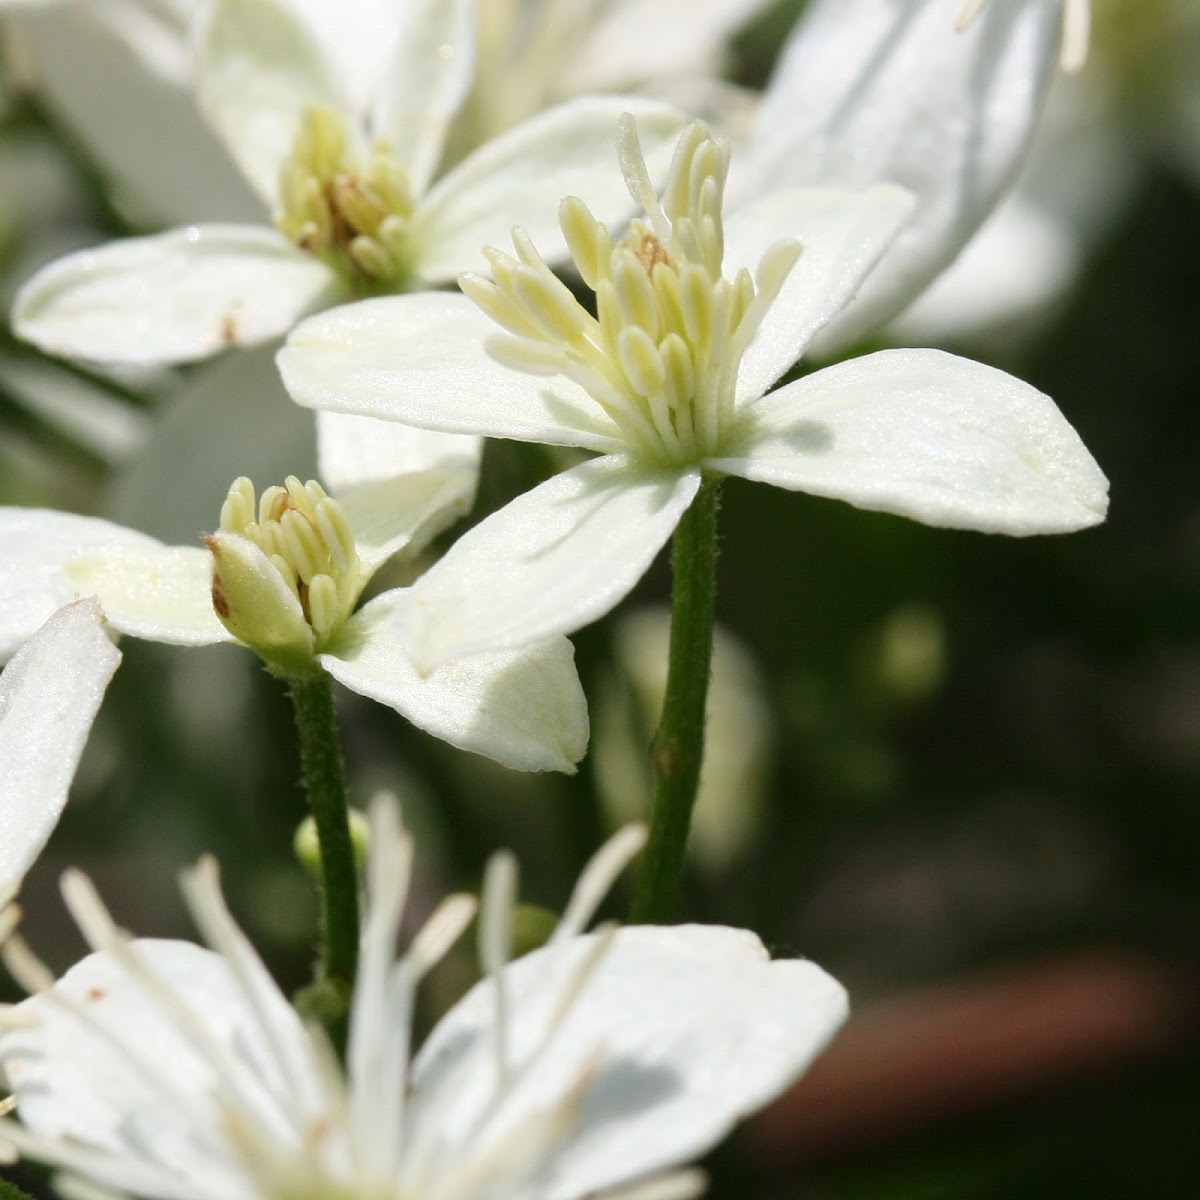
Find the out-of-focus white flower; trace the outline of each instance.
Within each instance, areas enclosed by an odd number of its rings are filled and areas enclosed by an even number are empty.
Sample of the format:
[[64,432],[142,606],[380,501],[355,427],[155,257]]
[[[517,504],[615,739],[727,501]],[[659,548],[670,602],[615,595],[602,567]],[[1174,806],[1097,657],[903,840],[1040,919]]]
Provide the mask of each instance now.
[[52,614],[8,664],[0,678],[0,904],[9,900],[51,834],[63,809],[78,762],[106,688],[120,660],[120,654],[105,634],[99,603],[92,599],[70,605]]
[[1096,7],[1088,69],[1055,87],[1015,188],[955,263],[898,319],[892,333],[899,337],[976,337],[1036,330],[1046,311],[1067,292],[1091,252],[1123,215],[1148,164],[1160,162],[1200,183],[1200,6],[1190,0],[1111,0]]
[[[545,640],[528,652],[473,655],[422,678],[413,665],[403,627],[411,610],[411,588],[387,590],[356,610],[358,600],[374,572],[397,552],[413,553],[460,514],[474,489],[476,460],[462,460],[464,439],[425,434],[424,468],[352,491],[343,505],[329,498],[319,484],[292,479],[257,498],[248,479],[236,481],[223,508],[220,529],[206,538],[208,547],[173,547],[100,519],[38,509],[0,508],[0,649],[11,653],[55,606],[77,595],[98,597],[114,629],[135,636],[189,647],[235,641],[251,646],[278,674],[301,677],[323,669],[350,689],[391,707],[437,737],[520,769],[573,771],[588,742],[586,706],[566,639]],[[347,446],[347,459],[372,453]],[[400,428],[414,454],[413,434]]]
[[344,1071],[319,1031],[304,1027],[225,908],[211,860],[184,876],[184,895],[211,950],[183,941],[130,940],[118,931],[87,880],[77,873],[64,877],[64,896],[94,951],[56,982],[15,936],[4,952],[10,969],[34,995],[4,1015],[0,1062],[15,1093],[21,1124],[5,1119],[0,1132],[20,1153],[54,1165],[79,1187],[171,1200],[402,1200],[580,1200],[586,1196],[682,1200],[704,1189],[699,1172],[677,1168],[721,1139],[738,1119],[768,1101],[804,1070],[844,1020],[847,999],[841,986],[810,962],[770,959],[754,934],[724,927],[640,927],[583,932],[600,900],[644,836],[638,826],[622,831],[587,867],[550,944],[516,961],[507,961],[517,870],[510,855],[489,864],[481,905],[479,947],[485,978],[442,1018],[415,1057],[410,1057],[415,991],[475,915],[473,898],[452,895],[435,911],[398,960],[394,948],[411,870],[412,846],[386,803],[373,809],[367,904]]
[[[1063,69],[1069,73],[1075,73],[1081,69],[1087,58],[1090,37],[1091,19],[1091,0],[1062,0],[1062,27],[1060,61]],[[960,32],[968,29],[990,0],[965,0],[956,20],[956,27]]]
[[452,133],[453,142],[469,149],[548,106],[576,95],[592,92],[646,91],[669,98],[696,115],[733,105],[739,113],[749,102],[734,87],[717,79],[730,35],[751,21],[766,5],[766,0],[610,0],[600,5],[593,0],[479,0],[479,49],[475,80]]
[[558,197],[579,187],[598,188],[600,209],[615,218],[629,203],[604,166],[619,113],[633,105],[657,142],[679,128],[675,110],[654,102],[614,97],[581,99],[545,112],[482,147],[434,183],[447,129],[473,79],[475,0],[424,0],[400,6],[365,0],[328,5],[296,0],[212,0],[198,22],[195,85],[202,107],[249,182],[270,210],[277,229],[245,225],[199,225],[111,244],[55,262],[32,278],[17,296],[13,322],[18,333],[50,353],[108,363],[157,364],[197,360],[231,346],[258,343],[283,333],[301,314],[339,299],[441,284],[478,262],[479,246],[506,233],[516,220],[552,232]]
[[[705,752],[688,847],[702,866],[720,869],[740,857],[758,827],[775,729],[761,674],[747,647],[719,625],[714,630],[712,667],[705,714]],[[601,800],[613,825],[647,817],[652,802],[653,778],[646,750],[661,712],[667,679],[670,614],[667,608],[639,609],[618,621],[613,631],[613,666],[593,707],[591,762]]]
[[596,318],[550,273],[523,231],[513,235],[518,258],[489,250],[494,278],[463,277],[464,296],[383,298],[310,318],[295,330],[278,359],[287,388],[301,404],[387,418],[418,426],[583,447],[603,456],[565,471],[475,527],[413,587],[417,660],[429,667],[447,657],[573,630],[610,610],[638,581],[696,494],[703,474],[732,474],[949,527],[1020,535],[1078,530],[1104,519],[1108,482],[1050,398],[1001,371],[935,351],[889,351],[852,360],[769,390],[856,292],[907,216],[912,199],[899,188],[879,187],[855,194],[823,190],[771,191],[722,219],[722,196],[729,153],[697,123],[682,134],[661,203],[653,192],[630,117],[623,123],[618,156],[631,192],[647,212],[618,243],[577,198],[562,202],[562,227],[583,280],[597,292]]
[[61,122],[103,174],[117,207],[136,225],[150,227],[196,220],[252,220],[258,204],[196,107],[191,86],[191,54],[187,29],[200,0],[0,0],[0,20],[6,23],[16,87],[34,90],[56,119]]
[[859,188],[886,181],[904,186],[917,198],[913,216],[859,292],[814,342],[814,352],[825,355],[876,329],[909,302],[946,267],[983,222],[1012,181],[1022,161],[1053,78],[1060,49],[1064,0],[1011,0],[987,5],[963,32],[955,29],[963,0],[813,0],[783,49],[730,184],[734,206],[771,187],[815,185]]

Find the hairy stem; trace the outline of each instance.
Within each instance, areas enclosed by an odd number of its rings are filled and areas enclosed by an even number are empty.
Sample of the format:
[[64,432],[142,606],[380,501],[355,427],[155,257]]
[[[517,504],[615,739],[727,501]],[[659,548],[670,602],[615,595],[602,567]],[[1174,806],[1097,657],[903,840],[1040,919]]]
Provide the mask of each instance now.
[[295,714],[305,787],[319,845],[322,907],[321,950],[316,986],[328,995],[322,1005],[322,1019],[340,1045],[357,963],[359,924],[357,870],[352,842],[343,765],[330,677],[323,672],[312,677],[288,679]]
[[704,750],[705,712],[711,662],[715,595],[716,529],[720,479],[705,477],[695,499],[678,526],[672,542],[673,588],[668,677],[661,719],[651,747],[654,791],[649,834],[631,917],[638,923],[662,923],[671,920],[677,901],[693,807],[697,793]]

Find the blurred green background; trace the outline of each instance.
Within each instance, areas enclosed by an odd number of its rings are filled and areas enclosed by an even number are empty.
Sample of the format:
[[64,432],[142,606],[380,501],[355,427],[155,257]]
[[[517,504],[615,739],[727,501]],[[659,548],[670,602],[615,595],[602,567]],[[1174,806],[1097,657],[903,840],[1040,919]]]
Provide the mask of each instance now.
[[[1172,22],[1193,5],[1099,2],[1095,53],[1082,78],[1058,86],[1097,90],[1083,110],[1121,169],[1092,179],[1078,271],[1032,311],[922,339],[1009,369],[1053,396],[1112,480],[1109,523],[1076,537],[1016,540],[947,532],[735,480],[724,488],[718,616],[734,643],[720,693],[722,779],[710,805],[680,916],[753,927],[776,954],[811,956],[848,984],[857,1015],[811,1078],[712,1157],[713,1196],[875,1200],[1194,1196],[1199,1175],[1200,1075],[1195,1021],[1200,807],[1200,121],[1188,127],[1167,85],[1200,62]],[[304,982],[315,908],[289,844],[302,810],[288,708],[276,683],[232,647],[186,652],[128,641],[63,823],[24,888],[27,935],[56,968],[82,952],[56,896],[56,876],[70,862],[91,871],[120,921],[144,934],[187,935],[173,876],[206,848],[218,855],[233,909],[287,984]],[[311,427],[277,392],[265,353],[99,388],[81,372],[42,359],[0,332],[0,501],[107,514],[164,537],[188,541],[213,524],[229,480],[246,470],[261,484],[312,469]],[[609,822],[600,794],[636,808],[638,758],[653,707],[637,669],[657,635],[653,616],[631,627],[629,615],[667,599],[670,572],[662,561],[619,612],[574,639],[594,718],[594,749],[575,779],[517,775],[429,740],[391,713],[348,693],[340,696],[353,789],[360,802],[380,787],[399,794],[420,846],[412,924],[449,888],[474,885],[490,850],[510,845],[521,857],[525,898],[556,908]],[[5,297],[37,258],[129,229],[46,102],[9,94],[0,130]],[[557,466],[549,451],[503,444],[489,446],[477,518]],[[798,5],[780,4],[738,39],[732,69],[743,83],[760,84]],[[425,1000],[432,1015],[467,983],[472,967],[467,954],[443,968]]]

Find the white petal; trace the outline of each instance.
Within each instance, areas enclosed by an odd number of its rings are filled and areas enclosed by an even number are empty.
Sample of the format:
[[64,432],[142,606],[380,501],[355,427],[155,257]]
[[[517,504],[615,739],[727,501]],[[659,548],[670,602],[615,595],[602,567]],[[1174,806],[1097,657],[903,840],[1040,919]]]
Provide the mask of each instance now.
[[[695,1157],[719,1141],[738,1120],[773,1098],[805,1070],[843,1022],[848,1007],[844,988],[814,964],[800,960],[772,960],[753,933],[721,926],[630,927],[618,930],[546,1049],[499,1105],[494,1103],[495,990],[492,981],[482,981],[439,1022],[414,1063],[414,1138],[435,1137],[452,1153],[481,1158],[528,1121],[563,1121],[565,1144],[533,1181],[514,1191],[514,1200],[572,1200]],[[504,982],[511,1015],[507,1031],[511,1062],[518,1068],[548,1034],[556,1008],[598,935],[589,935],[527,955],[504,969]],[[474,1123],[484,1110],[490,1115],[480,1134]]]
[[861,508],[896,513],[931,525],[1019,535],[1073,531],[1101,522],[1107,509],[1107,481],[1073,429],[1048,397],[1026,383],[993,368],[935,350],[892,350],[858,358],[812,374],[771,394],[745,412],[741,445],[731,444],[728,454],[706,466],[791,489],[845,500]]
[[0,848],[0,902],[13,893],[44,846],[65,805],[75,770],[106,688],[121,658],[103,630],[103,618],[97,601],[81,601],[57,611],[19,651],[0,675]]
[[156,365],[195,361],[234,346],[250,345],[282,334],[301,316],[332,296],[337,284],[331,272],[318,261],[296,250],[272,230],[250,226],[207,225],[183,228],[150,237],[130,238],[67,256],[42,269],[20,289],[13,309],[16,333],[51,354],[113,364]]
[[365,301],[327,311],[302,322],[292,332],[276,360],[285,386],[293,399],[303,406],[397,421],[428,429],[578,446],[603,451],[623,449],[624,439],[582,389],[564,379],[533,377],[502,366],[488,356],[483,343],[499,329],[462,294],[420,293]]
[[409,11],[413,6],[411,0],[340,0],[339,4],[324,0],[274,0],[275,4],[289,12],[291,22],[303,27],[327,57],[336,79],[351,100],[352,110],[365,122],[380,88],[395,85],[387,78],[402,28],[407,36],[413,36]]
[[740,167],[738,194],[745,197],[765,188],[803,184],[863,186],[888,180],[908,188],[920,198],[916,215],[857,299],[818,341],[823,352],[868,332],[906,303],[946,265],[987,215],[1019,165],[1057,64],[1061,16],[1059,0],[1034,0],[1020,5],[991,3],[966,33],[955,33],[953,5],[914,0],[818,0],[809,6],[786,47],[763,99],[752,139]]
[[661,470],[642,468],[616,456],[593,460],[566,471],[516,499],[466,533],[412,588],[414,650],[422,666],[480,650],[519,646],[578,629],[608,612],[635,586],[670,535],[700,486],[699,469]]
[[501,651],[458,658],[421,677],[411,659],[405,627],[411,592],[395,591],[380,595],[351,619],[330,652],[318,656],[328,672],[345,686],[393,708],[417,726],[450,743],[521,770],[554,770],[572,773],[586,749],[588,730],[586,703],[574,666],[572,646],[561,637],[517,651]]
[[353,112],[352,93],[342,81],[341,63],[328,53],[317,31],[306,19],[307,5],[290,0],[215,0],[202,11],[196,35],[196,90],[199,103],[249,181],[266,203],[273,208],[278,194],[280,166],[291,151],[305,108],[322,103],[342,113]]
[[777,297],[771,305],[739,366],[737,392],[739,404],[757,399],[798,360],[820,329],[853,298],[912,212],[913,196],[899,187],[881,185],[858,192],[812,188],[773,191],[732,214],[727,225],[725,274],[731,277],[743,265],[754,271],[765,248],[783,235],[798,239],[804,248]]
[[100,519],[49,510],[18,508],[0,508],[0,661],[9,658],[58,608],[80,597],[77,589],[63,574],[66,564],[86,551],[112,546],[155,547],[153,540],[133,530]]
[[766,0],[646,0],[616,0],[600,7],[590,19],[591,27],[575,51],[561,66],[556,90],[562,95],[596,91],[613,91],[719,69],[729,37],[767,6]]
[[135,8],[117,10],[109,6],[73,3],[46,6],[47,11],[23,22],[39,91],[58,118],[75,134],[115,187],[117,204],[143,227],[162,227],[200,219],[238,221],[260,218],[263,208],[197,110],[191,89],[177,70],[189,58],[182,30],[172,39],[164,25],[154,46],[130,37],[135,18],[152,27],[157,23]]
[[212,558],[208,551],[197,547],[169,547],[150,542],[146,544],[105,546],[80,554],[63,568],[64,578],[82,595],[97,595],[112,626],[120,631],[142,639],[188,646],[215,644],[235,640],[215,616],[212,604]]
[[321,412],[317,414],[319,472],[345,512],[356,537],[360,559],[369,572],[400,550],[416,551],[469,510],[475,498],[483,440],[475,436],[435,433],[372,418]]
[[416,195],[423,194],[440,160],[448,125],[461,106],[473,79],[475,60],[475,0],[410,0],[390,20],[396,48],[382,73],[374,103],[373,133],[386,140],[404,167]]
[[566,250],[558,225],[559,202],[568,194],[583,197],[595,215],[603,221],[615,221],[631,213],[633,206],[617,163],[616,136],[620,115],[633,112],[647,161],[654,178],[664,172],[683,118],[675,108],[645,99],[617,96],[580,98],[539,114],[482,146],[437,183],[420,206],[414,220],[413,241],[419,255],[416,270],[429,281],[450,280],[462,271],[487,269],[480,249],[486,244],[507,245],[513,225],[522,226],[548,260],[564,256]]
[[[52,1146],[65,1139],[64,1156],[92,1150],[111,1153],[109,1166],[101,1158],[87,1174],[98,1183],[137,1194],[169,1197],[249,1194],[245,1173],[226,1137],[232,1116],[211,1099],[218,1079],[210,1055],[149,999],[125,966],[103,951],[81,960],[58,981],[53,990],[86,1011],[90,1024],[46,997],[32,997],[17,1010],[30,1024],[0,1033],[0,1062],[16,1095],[23,1125]],[[269,1111],[274,1128],[287,1124],[287,1083],[225,958],[186,941],[139,939],[131,946],[137,954],[186,1004],[230,1066],[244,1095],[256,1104],[255,1122]],[[269,1014],[276,1040],[301,1046],[307,1037],[289,1006],[277,993]],[[114,1049],[111,1038],[128,1048],[135,1059]]]
[[993,332],[1003,336],[1016,332],[1040,330],[1047,310],[1055,299],[1064,294],[1082,265],[1083,249],[1080,233],[1064,218],[1039,209],[1016,192],[1000,205],[959,257],[909,306],[888,327],[888,338],[904,343],[939,341]]

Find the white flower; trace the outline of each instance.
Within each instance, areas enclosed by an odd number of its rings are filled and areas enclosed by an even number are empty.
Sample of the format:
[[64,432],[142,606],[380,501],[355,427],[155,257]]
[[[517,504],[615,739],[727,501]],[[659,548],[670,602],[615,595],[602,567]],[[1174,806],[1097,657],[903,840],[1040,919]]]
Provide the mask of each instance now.
[[542,114],[481,148],[433,184],[447,127],[471,83],[474,58],[474,0],[416,0],[400,5],[371,0],[316,4],[302,0],[212,0],[198,21],[195,85],[202,106],[242,172],[270,210],[277,229],[246,225],[196,225],[72,255],[44,268],[21,290],[13,310],[16,332],[51,353],[110,363],[156,364],[196,360],[228,347],[265,341],[282,333],[303,313],[340,299],[444,283],[476,263],[481,243],[504,235],[517,219],[551,231],[557,197],[579,187],[600,187],[600,206],[616,217],[628,201],[603,170],[607,147],[620,111],[634,104],[658,138],[675,132],[679,118],[664,105],[616,97],[582,99]]
[[357,600],[376,569],[399,551],[414,552],[462,512],[474,486],[474,460],[462,461],[461,439],[443,439],[445,456],[439,464],[427,453],[425,469],[351,492],[344,506],[330,499],[319,484],[296,481],[265,491],[258,506],[249,480],[236,481],[221,513],[221,528],[207,539],[208,547],[173,547],[101,519],[45,510],[0,508],[0,654],[22,644],[49,611],[77,595],[98,597],[113,628],[133,636],[187,646],[237,641],[251,646],[280,674],[302,676],[321,668],[350,689],[392,707],[434,736],[521,769],[573,771],[588,741],[586,706],[566,639],[543,640],[527,652],[472,655],[421,678],[413,667],[403,626],[411,610],[411,588],[385,590],[356,611]]
[[0,0],[0,19],[8,22],[20,86],[33,90],[100,169],[119,210],[141,228],[194,220],[252,220],[259,205],[256,199],[197,110],[190,82],[191,56],[187,32],[190,14],[198,9],[200,0],[50,0],[28,3]]
[[897,323],[903,335],[967,337],[995,333],[1009,339],[1015,330],[1036,335],[1045,312],[1068,291],[1092,252],[1102,245],[1137,194],[1145,172],[1156,164],[1200,182],[1200,6],[1189,0],[1111,0],[1097,10],[1087,71],[1055,88],[1016,187],[969,247]]
[[452,141],[472,147],[549,105],[583,93],[635,91],[667,96],[690,110],[698,95],[715,106],[729,99],[734,89],[717,79],[729,37],[766,7],[765,0],[608,0],[603,4],[558,0],[479,0],[479,54],[474,84],[452,132]]
[[770,959],[753,933],[722,927],[639,927],[582,933],[610,882],[643,840],[640,828],[630,827],[602,849],[585,871],[550,944],[513,963],[506,960],[517,870],[510,855],[493,858],[485,882],[478,939],[485,978],[443,1017],[414,1058],[409,1055],[416,986],[473,919],[475,901],[460,894],[444,901],[397,961],[392,957],[411,870],[412,845],[384,803],[372,812],[368,895],[344,1073],[319,1032],[304,1028],[225,908],[211,860],[184,876],[184,895],[210,950],[181,941],[129,940],[118,932],[85,877],[68,874],[63,893],[94,952],[55,982],[17,938],[5,949],[8,966],[35,996],[4,1014],[0,1061],[15,1093],[22,1124],[4,1120],[0,1134],[23,1154],[57,1166],[76,1185],[165,1200],[576,1200],[599,1195],[681,1200],[703,1189],[698,1172],[672,1169],[718,1142],[738,1119],[768,1101],[804,1070],[845,1018],[845,991],[813,963]]
[[[653,195],[631,118],[623,124],[619,156],[630,189],[649,215],[616,244],[578,199],[563,201],[561,221],[578,269],[597,294],[597,320],[550,273],[523,232],[514,235],[517,259],[491,250],[493,280],[463,277],[467,297],[389,298],[354,305],[310,319],[296,329],[278,358],[286,387],[300,403],[443,429],[578,446],[603,455],[552,478],[472,529],[413,589],[421,623],[413,650],[426,667],[455,654],[571,630],[609,611],[644,572],[697,492],[703,473],[733,474],[947,527],[1020,535],[1078,530],[1104,519],[1107,482],[1073,430],[1046,395],[995,369],[935,351],[890,351],[851,360],[769,391],[858,288],[909,212],[908,194],[886,186],[851,195],[829,191],[772,192],[736,211],[722,228],[721,192],[729,156],[695,124],[682,136],[661,203]],[[509,332],[496,338],[489,317]]]
[[729,185],[734,207],[768,189],[797,185],[860,188],[884,181],[902,185],[917,197],[914,214],[858,294],[814,341],[814,351],[823,356],[872,332],[901,309],[951,263],[1004,194],[1020,167],[1056,72],[1065,0],[1001,0],[974,14],[968,30],[955,31],[963,0],[812,0],[784,46]]
[[64,807],[78,761],[107,686],[119,662],[120,654],[103,631],[103,617],[96,601],[83,601],[54,612],[0,674],[0,904],[9,900],[51,834]]

